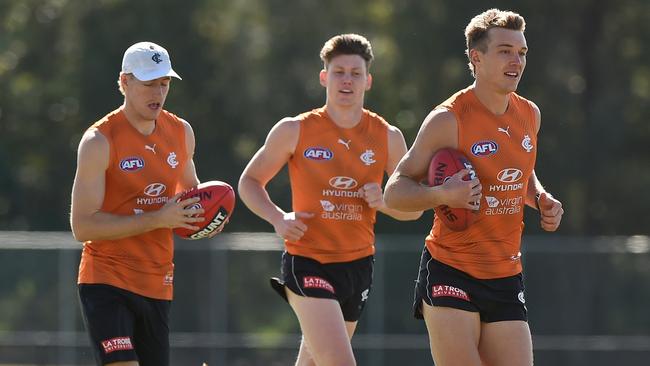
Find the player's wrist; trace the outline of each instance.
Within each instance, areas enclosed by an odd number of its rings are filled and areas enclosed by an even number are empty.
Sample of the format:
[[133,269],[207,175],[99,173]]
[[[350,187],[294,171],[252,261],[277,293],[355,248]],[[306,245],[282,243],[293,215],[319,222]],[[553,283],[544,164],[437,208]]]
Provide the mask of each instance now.
[[449,196],[446,191],[448,190],[444,184],[443,185],[435,186],[429,188],[429,196],[430,208],[434,208],[443,205],[448,205],[447,200]]

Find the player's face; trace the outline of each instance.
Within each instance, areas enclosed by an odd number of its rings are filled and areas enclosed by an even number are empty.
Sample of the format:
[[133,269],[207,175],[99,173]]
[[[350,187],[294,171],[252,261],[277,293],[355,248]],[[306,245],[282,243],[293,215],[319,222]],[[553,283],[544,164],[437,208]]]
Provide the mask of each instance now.
[[363,106],[364,95],[366,90],[370,89],[372,79],[367,70],[365,61],[360,55],[340,55],[331,59],[326,70],[322,70],[320,74],[320,83],[327,89],[327,103],[333,103],[340,106]]
[[484,53],[477,51],[480,61],[477,65],[475,62],[477,80],[491,84],[501,92],[507,93],[515,91],[521,78],[526,65],[526,55],[528,50],[525,38],[523,32],[519,31],[501,28],[493,28],[488,31],[488,40],[487,51]]
[[129,107],[141,118],[148,121],[156,119],[162,110],[169,90],[171,79],[170,77],[164,77],[148,81],[141,81],[133,76],[126,76],[128,81],[125,86],[126,102]]

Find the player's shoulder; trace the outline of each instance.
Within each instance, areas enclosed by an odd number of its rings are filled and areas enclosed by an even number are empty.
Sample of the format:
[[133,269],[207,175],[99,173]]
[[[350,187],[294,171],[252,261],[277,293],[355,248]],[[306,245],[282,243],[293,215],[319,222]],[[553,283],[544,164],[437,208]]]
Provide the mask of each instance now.
[[178,126],[189,127],[190,125],[188,121],[182,118],[174,113],[171,112],[163,109],[160,114],[160,115],[158,119],[167,123],[169,123],[178,127]]
[[536,110],[538,114],[539,112],[539,107],[531,100],[515,92],[511,92],[513,93],[510,93],[511,100],[512,100],[516,103],[518,103],[530,106],[533,110]]
[[91,126],[83,134],[79,144],[79,154],[88,155],[94,155],[99,154],[108,153],[110,147],[108,138],[95,126]]
[[387,128],[392,127],[393,127],[384,117],[373,111],[364,108],[363,113],[370,122],[372,124],[383,126]]
[[460,106],[470,104],[477,101],[473,97],[473,86],[469,86],[465,88],[458,91],[450,96],[436,107],[437,108],[455,109]]
[[284,130],[288,130],[299,129],[300,125],[304,120],[300,115],[298,116],[288,116],[283,118],[278,121],[274,127],[275,128],[283,129]]
[[291,117],[286,117],[282,120],[289,120],[293,123],[303,124],[304,125],[312,123],[317,123],[325,119],[329,118],[327,113],[324,107],[320,107],[322,108],[317,108],[303,112],[295,116]]
[[539,129],[539,125],[541,120],[541,112],[539,107],[531,100],[524,97],[520,95],[513,91],[510,96],[511,100],[519,106],[519,108],[523,109],[527,108],[531,110],[532,112],[537,129]]
[[293,116],[291,117],[285,117],[278,121],[271,129],[268,134],[267,139],[267,143],[274,141],[292,141],[296,139],[299,134],[300,128],[300,124],[302,120],[299,116]]
[[118,124],[126,119],[121,107],[108,113],[104,116],[98,120],[91,124],[88,130],[93,129],[104,130],[112,128],[114,125]]
[[457,128],[457,121],[456,114],[450,109],[443,106],[439,106],[430,111],[430,112],[425,118],[423,125],[423,127],[430,128]]

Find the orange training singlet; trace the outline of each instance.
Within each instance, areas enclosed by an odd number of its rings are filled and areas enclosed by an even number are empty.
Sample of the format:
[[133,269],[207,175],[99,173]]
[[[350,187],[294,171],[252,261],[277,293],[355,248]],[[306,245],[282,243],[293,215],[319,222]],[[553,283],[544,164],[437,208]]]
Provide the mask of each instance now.
[[[109,165],[105,173],[105,194],[101,211],[118,215],[134,215],[159,209],[175,194],[187,160],[184,124],[174,115],[165,111],[160,112],[153,133],[148,136],[143,135],[130,124],[122,111],[118,109],[94,124],[91,128],[97,128],[108,140],[110,147]],[[84,243],[78,277],[78,284],[107,284],[151,298],[171,300],[173,293],[173,239],[171,229],[159,229],[122,239],[89,241]]]
[[530,102],[514,93],[510,94],[507,111],[501,116],[494,115],[477,98],[471,86],[455,94],[440,105],[454,114],[458,125],[458,149],[466,155],[474,167],[483,188],[479,217],[468,229],[458,232],[451,231],[436,217],[431,231],[426,240],[426,245],[433,258],[465,272],[476,278],[483,279],[502,278],[522,272],[520,247],[523,228],[523,216],[528,180],[534,168],[537,149],[535,114]]
[[314,213],[315,217],[303,220],[308,227],[303,237],[297,242],[285,241],[287,251],[291,254],[309,257],[321,263],[344,262],[351,261],[374,254],[374,225],[376,217],[376,209],[371,209],[358,191],[364,184],[374,182],[382,184],[388,156],[388,123],[379,116],[364,109],[361,120],[355,127],[347,129],[337,126],[330,118],[323,107],[300,115],[300,129],[299,138],[295,151],[288,164],[292,191],[293,210]]

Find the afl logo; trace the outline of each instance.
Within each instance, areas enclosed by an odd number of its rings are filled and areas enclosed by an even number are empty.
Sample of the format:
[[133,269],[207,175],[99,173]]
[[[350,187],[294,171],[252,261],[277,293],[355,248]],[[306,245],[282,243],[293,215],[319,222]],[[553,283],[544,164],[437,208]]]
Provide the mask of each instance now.
[[127,157],[120,162],[120,169],[124,171],[131,172],[137,171],[143,168],[144,166],[144,161],[142,158],[138,157]]
[[165,184],[159,183],[152,183],[145,187],[144,192],[147,196],[154,197],[160,196],[161,194],[165,192],[166,188]]
[[334,157],[332,151],[326,148],[318,147],[311,147],[307,149],[306,149],[304,153],[304,156],[309,159],[312,160],[322,161],[323,160],[330,160]]
[[355,188],[357,185],[357,181],[354,179],[350,177],[342,176],[335,176],[337,177],[332,177],[329,181],[330,186],[337,189],[341,189],[345,190]]
[[514,168],[508,168],[502,170],[498,173],[497,178],[500,182],[509,183],[511,183],[516,182],[522,178],[523,174],[521,170]]
[[471,150],[473,155],[478,156],[487,156],[496,153],[498,149],[498,145],[493,141],[479,141],[472,145]]

